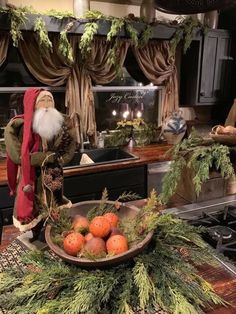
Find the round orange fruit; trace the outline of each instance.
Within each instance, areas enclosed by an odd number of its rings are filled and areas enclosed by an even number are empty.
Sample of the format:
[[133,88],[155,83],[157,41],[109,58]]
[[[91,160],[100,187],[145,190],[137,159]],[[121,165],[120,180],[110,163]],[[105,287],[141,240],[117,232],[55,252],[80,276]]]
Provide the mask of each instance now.
[[93,218],[89,226],[89,230],[91,234],[92,233],[94,237],[98,237],[102,238],[107,236],[109,234],[111,226],[110,225],[109,221],[103,216],[95,216],[97,217]]
[[77,254],[81,249],[83,246],[85,242],[84,236],[79,233],[74,232],[69,234],[64,238],[63,245],[64,251],[68,254],[73,256],[77,256]]
[[85,232],[89,230],[89,222],[87,218],[82,216],[76,216],[73,221],[72,224],[73,229],[77,232]]
[[119,218],[115,213],[109,212],[103,215],[110,223],[111,227],[117,227],[118,222],[119,220]]
[[106,245],[107,250],[108,254],[112,254],[117,255],[126,252],[128,249],[128,242],[125,236],[121,235],[113,235],[107,240]]
[[106,245],[104,240],[100,238],[96,237],[94,237],[88,241],[85,245],[83,249],[84,252],[86,253],[86,252],[92,255],[99,256],[103,255],[101,254],[106,254]]

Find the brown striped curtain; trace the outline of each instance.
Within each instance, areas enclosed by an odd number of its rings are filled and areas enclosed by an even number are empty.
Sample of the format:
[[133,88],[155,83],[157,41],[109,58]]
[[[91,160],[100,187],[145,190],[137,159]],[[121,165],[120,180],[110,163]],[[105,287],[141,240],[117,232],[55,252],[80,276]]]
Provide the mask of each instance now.
[[[108,83],[114,79],[116,75],[116,71],[115,67],[107,64],[108,53],[111,46],[105,39],[99,38],[95,38],[93,42],[91,52],[87,57],[85,62],[79,58],[79,49],[78,51],[79,36],[73,35],[68,38],[72,47],[75,61],[72,65],[67,63],[63,57],[59,54],[58,49],[59,37],[54,35],[52,39],[53,47],[53,53],[48,52],[45,54],[40,53],[37,37],[34,33],[26,33],[23,40],[19,44],[19,49],[26,65],[35,78],[44,84],[51,86],[60,86],[66,83],[66,99],[65,103],[67,108],[68,114],[73,118],[77,133],[77,141],[80,142],[80,133],[83,133],[83,137],[87,136],[94,141],[96,136],[96,124],[94,99],[92,91],[92,81],[98,84],[103,84]],[[126,41],[120,43],[120,48],[118,49],[120,64],[123,65],[129,43]]]
[[146,77],[155,85],[164,85],[165,87],[163,98],[163,104],[161,116],[163,122],[169,113],[173,111],[178,110],[179,106],[178,90],[177,73],[175,63],[175,57],[171,53],[169,43],[168,41],[163,41],[151,40],[145,47],[139,48],[133,47],[133,52],[141,69]]
[[8,50],[9,40],[9,34],[8,32],[0,31],[0,67],[3,64],[6,59]]
[[[27,67],[34,77],[39,81],[46,85],[53,86],[59,86],[66,85],[65,105],[68,107],[68,113],[73,118],[76,129],[77,142],[80,142],[79,126],[79,122],[78,117],[75,113],[81,113],[79,112],[73,112],[73,108],[75,108],[78,101],[73,96],[77,91],[71,91],[71,82],[77,82],[77,65],[75,61],[74,64],[69,64],[65,59],[58,51],[59,39],[59,35],[55,35],[49,38],[52,42],[53,46],[52,52],[46,51],[45,50],[43,54],[40,50],[40,47],[38,43],[38,38],[36,34],[32,33],[24,33],[24,40],[19,42],[19,49],[22,56]],[[77,46],[73,45],[73,54],[75,59],[77,52],[78,42],[78,38],[71,36],[70,41],[72,42],[77,42]],[[74,84],[75,89],[79,90],[79,84]]]
[[[115,66],[107,63],[109,52],[112,46],[111,42],[107,42],[106,38],[96,37],[93,42],[91,52],[87,57],[85,62],[80,62],[79,74],[78,76],[80,80],[80,93],[79,98],[81,102],[80,105],[87,108],[92,107],[90,111],[91,115],[90,119],[95,119],[95,112],[94,99],[92,91],[92,82],[101,85],[109,83],[117,76],[117,71]],[[121,40],[116,52],[119,57],[119,63],[120,67],[122,67],[126,56],[129,45],[129,41],[125,40]],[[85,121],[85,128],[83,131],[87,130],[88,135],[94,134],[95,129],[90,129],[88,123],[84,114],[84,110],[81,110],[82,116],[83,121]],[[93,126],[96,126],[95,120],[94,122]]]

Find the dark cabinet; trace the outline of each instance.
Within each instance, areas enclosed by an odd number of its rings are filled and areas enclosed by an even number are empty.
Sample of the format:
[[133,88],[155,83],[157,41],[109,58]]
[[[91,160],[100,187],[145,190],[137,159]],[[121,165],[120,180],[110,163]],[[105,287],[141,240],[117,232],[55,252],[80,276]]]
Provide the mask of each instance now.
[[9,196],[9,190],[8,186],[0,186],[0,226],[3,225],[12,224],[12,218],[14,202],[14,197]]
[[[115,170],[97,173],[94,173],[65,177],[64,184],[64,194],[74,203],[85,200],[100,199],[105,186],[108,190],[109,194],[109,199],[114,200],[124,192],[134,192],[138,194],[143,198],[147,197],[146,175],[147,177],[146,165],[132,168]],[[0,186],[0,239],[1,237],[1,230],[3,225],[12,224],[12,218],[14,202],[14,197],[10,197],[8,186]]]
[[186,54],[182,56],[181,69],[180,96],[180,102],[181,106],[210,105],[225,103],[223,104],[231,103],[234,97],[235,83],[235,41],[234,34],[225,30],[209,30],[206,35],[199,35],[192,43]]
[[66,177],[64,183],[64,194],[74,203],[85,200],[100,199],[104,188],[107,188],[109,195],[109,199],[114,200],[124,192],[134,192],[138,194],[143,198],[147,197],[146,177],[147,175],[146,166],[139,166],[139,167],[124,169],[113,170],[104,172],[87,174]]

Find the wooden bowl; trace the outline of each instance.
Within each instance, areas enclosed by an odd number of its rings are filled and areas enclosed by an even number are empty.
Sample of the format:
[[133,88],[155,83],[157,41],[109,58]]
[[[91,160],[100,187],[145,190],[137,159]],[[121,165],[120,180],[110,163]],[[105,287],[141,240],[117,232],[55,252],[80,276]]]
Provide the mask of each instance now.
[[[117,255],[110,257],[104,258],[100,258],[95,260],[91,260],[86,258],[76,257],[69,255],[60,247],[53,243],[51,233],[52,235],[52,226],[48,224],[45,230],[45,235],[46,241],[50,249],[57,255],[62,259],[70,263],[75,264],[82,267],[92,268],[103,267],[107,267],[117,265],[125,262],[134,257],[144,250],[144,249],[148,244],[151,240],[153,235],[153,231],[149,232],[143,240],[137,244],[133,245],[127,252]],[[77,203],[72,206],[68,211],[68,215],[73,218],[75,215],[79,215],[86,216],[89,210],[95,206],[99,205],[100,201],[95,200],[93,201],[86,201]],[[120,203],[120,208],[117,214],[121,220],[125,217],[131,219],[136,216],[140,209],[132,205],[125,205]],[[116,202],[108,201],[109,204],[113,204]]]
[[219,134],[210,133],[211,138],[216,142],[219,143],[224,144],[230,146],[235,146],[236,144],[236,135]]

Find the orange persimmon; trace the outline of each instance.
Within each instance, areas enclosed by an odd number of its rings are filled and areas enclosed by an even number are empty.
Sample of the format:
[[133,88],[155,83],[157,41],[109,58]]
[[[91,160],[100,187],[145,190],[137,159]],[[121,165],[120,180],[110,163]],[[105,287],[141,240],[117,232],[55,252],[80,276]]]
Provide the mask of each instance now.
[[106,237],[109,233],[111,228],[111,226],[108,220],[103,216],[96,216],[95,219],[94,217],[90,223],[89,228],[90,233],[92,233],[94,237],[98,237],[102,238]]
[[119,220],[119,218],[115,213],[109,212],[103,215],[110,223],[111,227],[117,227],[118,222]]
[[113,235],[107,240],[106,245],[107,250],[108,254],[112,254],[117,255],[126,252],[128,249],[128,242],[125,236],[121,235]]
[[83,246],[85,242],[85,240],[82,234],[75,232],[73,232],[69,234],[64,238],[63,245],[64,251],[68,254],[73,256],[77,256],[78,252],[80,251]]

